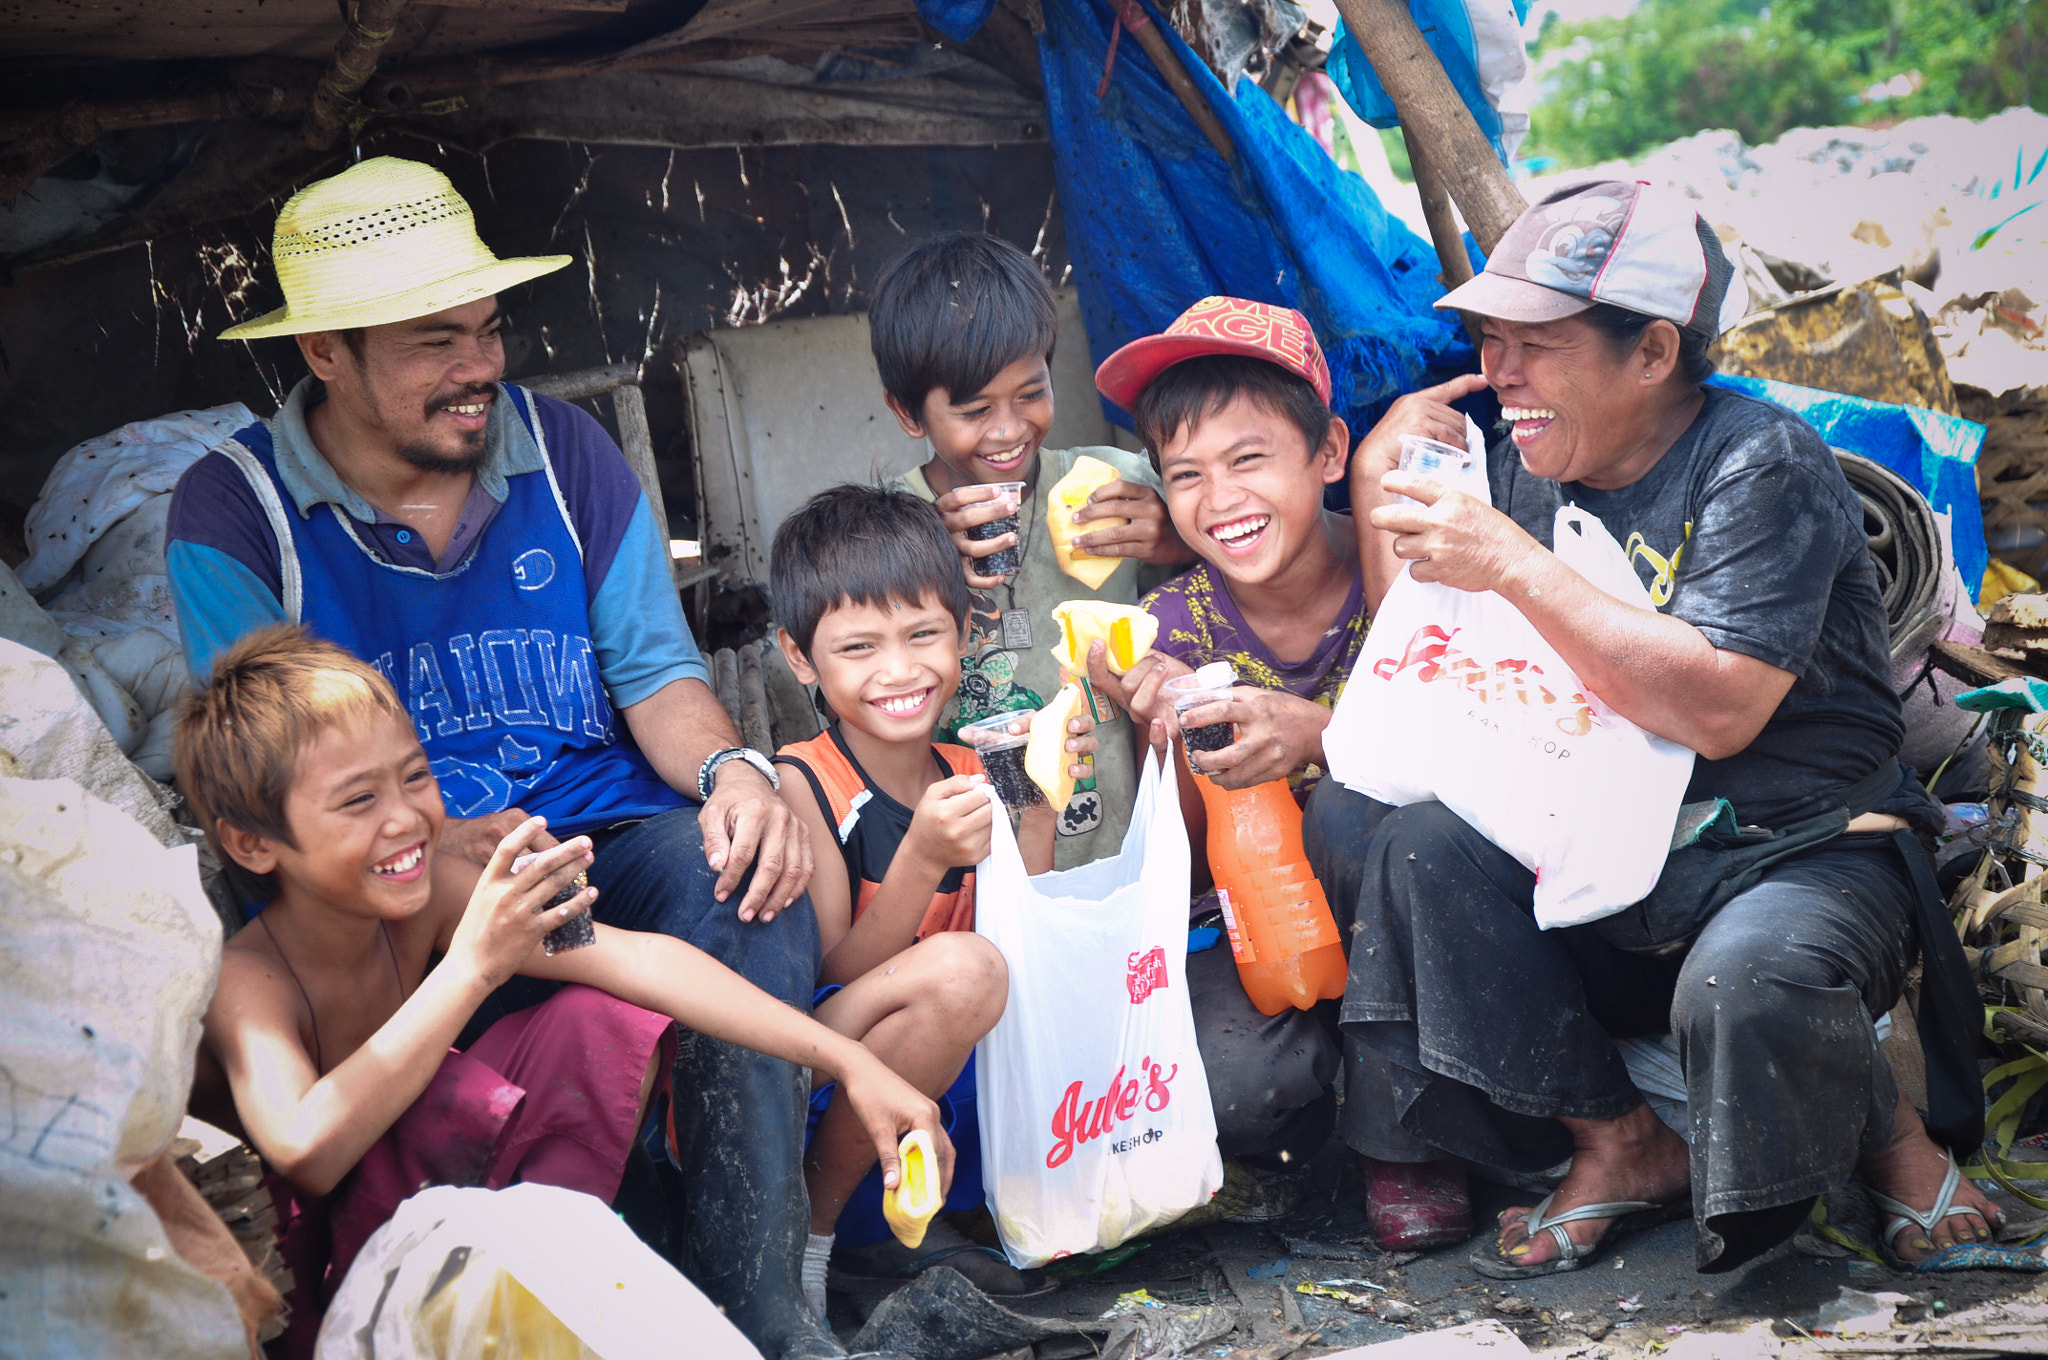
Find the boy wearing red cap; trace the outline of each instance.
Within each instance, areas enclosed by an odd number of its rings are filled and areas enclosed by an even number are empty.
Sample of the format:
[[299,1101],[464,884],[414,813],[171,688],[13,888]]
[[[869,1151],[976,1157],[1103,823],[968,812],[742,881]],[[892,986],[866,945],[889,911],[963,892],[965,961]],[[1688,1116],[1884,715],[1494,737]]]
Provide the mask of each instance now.
[[[1178,733],[1161,685],[1210,661],[1229,661],[1240,681],[1227,699],[1190,712],[1190,721],[1236,723],[1238,739],[1221,751],[1199,753],[1202,772],[1227,789],[1283,779],[1304,799],[1324,766],[1322,735],[1362,647],[1369,621],[1354,520],[1324,507],[1324,488],[1346,477],[1351,431],[1330,409],[1331,383],[1326,360],[1305,318],[1294,310],[1243,299],[1211,296],[1190,307],[1161,334],[1133,341],[1108,358],[1096,374],[1101,393],[1129,411],[1159,470],[1166,506],[1179,535],[1203,560],[1144,596],[1143,607],[1160,621],[1155,650],[1120,678],[1109,675],[1099,644],[1090,661],[1091,681],[1129,709],[1140,731],[1158,719]],[[1298,1009],[1263,1017],[1247,999],[1228,950],[1214,949],[1189,956],[1189,987],[1223,1153],[1259,1171],[1301,1166],[1333,1129],[1339,1046],[1325,1018]],[[1463,441],[1462,419],[1444,403],[1460,392],[1436,389],[1403,398],[1380,426]],[[1206,841],[1204,807],[1184,762],[1175,762],[1199,864]]]

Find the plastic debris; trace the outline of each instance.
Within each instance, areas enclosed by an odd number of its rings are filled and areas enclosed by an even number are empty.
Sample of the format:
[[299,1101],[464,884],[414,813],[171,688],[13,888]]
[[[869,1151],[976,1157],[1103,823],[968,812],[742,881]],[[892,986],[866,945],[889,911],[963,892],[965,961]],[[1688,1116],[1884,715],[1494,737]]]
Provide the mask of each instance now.
[[1890,1331],[1894,1325],[1897,1306],[1915,1302],[1908,1295],[1890,1291],[1872,1294],[1842,1286],[1837,1298],[1821,1305],[1814,1330],[1840,1336],[1851,1336]]
[[1616,1305],[1621,1311],[1629,1313],[1640,1311],[1642,1307],[1641,1301],[1641,1292],[1636,1294],[1616,1300]]
[[1247,1268],[1246,1273],[1248,1277],[1255,1279],[1278,1279],[1283,1277],[1291,1264],[1292,1256],[1284,1256],[1274,1261]]

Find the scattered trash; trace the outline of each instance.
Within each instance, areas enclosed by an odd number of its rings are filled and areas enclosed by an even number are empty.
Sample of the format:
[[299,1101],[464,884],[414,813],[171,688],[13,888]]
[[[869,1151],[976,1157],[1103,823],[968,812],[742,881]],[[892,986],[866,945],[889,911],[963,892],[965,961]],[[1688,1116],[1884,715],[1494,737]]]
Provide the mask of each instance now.
[[1102,1349],[1102,1360],[1149,1360],[1153,1357],[1174,1357],[1186,1355],[1198,1346],[1229,1334],[1238,1325],[1234,1311],[1221,1306],[1172,1306],[1150,1301],[1147,1305],[1132,1308],[1113,1322]]
[[1379,1320],[1395,1325],[1410,1326],[1419,1325],[1423,1320],[1422,1310],[1404,1301],[1389,1298],[1376,1301],[1373,1311]]
[[1291,1255],[1268,1263],[1247,1268],[1246,1273],[1248,1277],[1255,1279],[1278,1279],[1284,1277],[1292,1261]]
[[1045,1268],[1048,1275],[1061,1280],[1075,1279],[1103,1272],[1118,1266],[1137,1253],[1150,1247],[1149,1240],[1136,1240],[1100,1253],[1080,1254],[1064,1258],[1048,1264]]
[[1051,1338],[1079,1335],[1081,1329],[1071,1322],[1022,1316],[993,1301],[956,1270],[941,1265],[929,1268],[880,1303],[849,1347],[855,1353],[885,1351],[915,1360],[973,1360],[1026,1347]]
[[1815,1331],[1840,1336],[1851,1336],[1890,1331],[1894,1326],[1897,1306],[1916,1302],[1907,1295],[1889,1291],[1873,1294],[1842,1286],[1836,1299],[1821,1305],[1815,1325]]
[[1622,1312],[1633,1313],[1641,1310],[1641,1293],[1624,1298],[1617,1298],[1616,1305]]
[[1587,1316],[1579,1325],[1581,1332],[1591,1340],[1598,1341],[1605,1337],[1612,1329],[1614,1323],[1602,1314],[1594,1313]]
[[1315,1282],[1320,1286],[1341,1288],[1350,1287],[1361,1287],[1384,1292],[1387,1286],[1362,1278],[1334,1278]]
[[1528,1300],[1515,1295],[1511,1295],[1498,1299],[1493,1305],[1494,1311],[1504,1316],[1521,1318],[1532,1316],[1535,1312],[1535,1305]]
[[1152,1296],[1149,1290],[1141,1288],[1119,1295],[1111,1307],[1100,1315],[1100,1320],[1106,1322],[1127,1315],[1137,1308],[1162,1308],[1166,1305]]

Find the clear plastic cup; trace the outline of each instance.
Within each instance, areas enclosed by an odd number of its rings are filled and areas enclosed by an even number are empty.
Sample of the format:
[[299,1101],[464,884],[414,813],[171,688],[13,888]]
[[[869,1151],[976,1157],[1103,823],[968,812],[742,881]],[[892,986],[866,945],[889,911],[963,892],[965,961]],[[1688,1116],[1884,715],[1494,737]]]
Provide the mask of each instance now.
[[[976,752],[992,786],[1007,808],[1018,810],[1044,804],[1046,800],[1042,791],[1025,769],[1025,756],[1033,710],[1015,710],[995,714],[961,726],[958,730],[958,741]],[[1022,726],[1023,732],[1011,732],[1011,726]]]
[[[985,541],[1010,533],[1020,534],[1020,512],[1025,483],[1019,482],[989,483],[1002,493],[1009,507],[1009,514],[990,522],[970,527],[966,533],[971,540]],[[976,574],[985,576],[1012,577],[1021,569],[1021,536],[1020,541],[976,560]]]
[[[1463,482],[1472,465],[1472,457],[1467,449],[1423,436],[1410,434],[1400,436],[1401,450],[1398,465],[1399,471],[1427,476],[1456,488]],[[1412,497],[1398,496],[1399,501],[1416,504]]]
[[[595,943],[594,925],[587,909],[543,936],[542,945],[545,954],[549,957]],[[549,902],[535,911],[543,911],[564,904],[589,886],[585,872],[580,873]],[[511,872],[518,875],[536,856],[536,852],[516,856],[511,866]]]
[[1191,728],[1186,724],[1185,713],[1201,706],[1226,698],[1238,679],[1233,667],[1227,661],[1215,661],[1202,666],[1191,675],[1176,677],[1165,682],[1161,689],[1182,721],[1182,740],[1191,771],[1203,773],[1196,761],[1196,753],[1223,749],[1237,740],[1235,724],[1225,720]]

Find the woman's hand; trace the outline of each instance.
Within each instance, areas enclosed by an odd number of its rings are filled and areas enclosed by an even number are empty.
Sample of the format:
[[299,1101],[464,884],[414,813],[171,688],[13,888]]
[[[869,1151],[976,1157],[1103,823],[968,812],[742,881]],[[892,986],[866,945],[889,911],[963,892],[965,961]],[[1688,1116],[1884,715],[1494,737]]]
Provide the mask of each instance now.
[[1074,515],[1076,525],[1107,518],[1127,519],[1129,523],[1078,534],[1073,545],[1093,555],[1105,557],[1131,557],[1152,566],[1173,567],[1193,561],[1195,556],[1180,537],[1159,494],[1144,485],[1120,480],[1100,486]]
[[864,1049],[862,1059],[838,1074],[839,1097],[848,1100],[860,1121],[874,1140],[885,1189],[895,1189],[901,1178],[899,1147],[902,1138],[914,1129],[924,1129],[938,1158],[941,1196],[950,1189],[954,1166],[954,1148],[940,1124],[938,1107]]
[[1163,697],[1162,687],[1167,680],[1192,673],[1192,668],[1167,654],[1155,651],[1146,654],[1121,676],[1113,675],[1108,668],[1106,644],[1099,639],[1090,644],[1087,659],[1088,676],[1091,686],[1099,693],[1106,695],[1133,718],[1134,722],[1148,726],[1156,720],[1171,720],[1172,705]]
[[1449,490],[1436,480],[1423,475],[1396,471],[1381,479],[1386,492],[1409,497],[1420,504],[1383,503],[1369,515],[1372,526],[1391,535],[1394,555],[1411,563],[1411,573],[1417,581],[1441,583],[1470,593],[1506,589],[1513,574],[1544,549],[1508,515],[1465,493]]
[[1401,436],[1410,435],[1423,436],[1461,448],[1467,447],[1466,417],[1449,404],[1481,390],[1488,385],[1484,375],[1470,373],[1398,398],[1353,451],[1350,466],[1355,503],[1376,503],[1377,497],[1357,495],[1360,490],[1371,491],[1379,488],[1381,475],[1398,469]]
[[535,816],[524,821],[500,842],[484,869],[449,943],[448,956],[467,960],[486,984],[494,989],[515,974],[547,933],[590,909],[598,893],[594,887],[585,888],[558,907],[546,905],[594,860],[590,840],[582,835],[542,850],[515,874],[511,863],[544,835],[545,820]]
[[1002,491],[992,485],[974,484],[955,488],[938,497],[935,505],[961,557],[965,580],[971,588],[987,590],[1004,584],[1005,577],[979,574],[975,568],[979,560],[1020,542],[1017,532],[1007,532],[991,538],[977,540],[969,537],[967,530],[1019,513],[1017,509],[1009,506]]
[[1222,750],[1191,752],[1191,765],[1223,789],[1234,790],[1283,779],[1305,764],[1325,764],[1322,737],[1331,717],[1331,709],[1285,692],[1240,686],[1232,689],[1226,698],[1188,710],[1185,716],[1187,726],[1205,726],[1220,722],[1236,723],[1237,739]]

